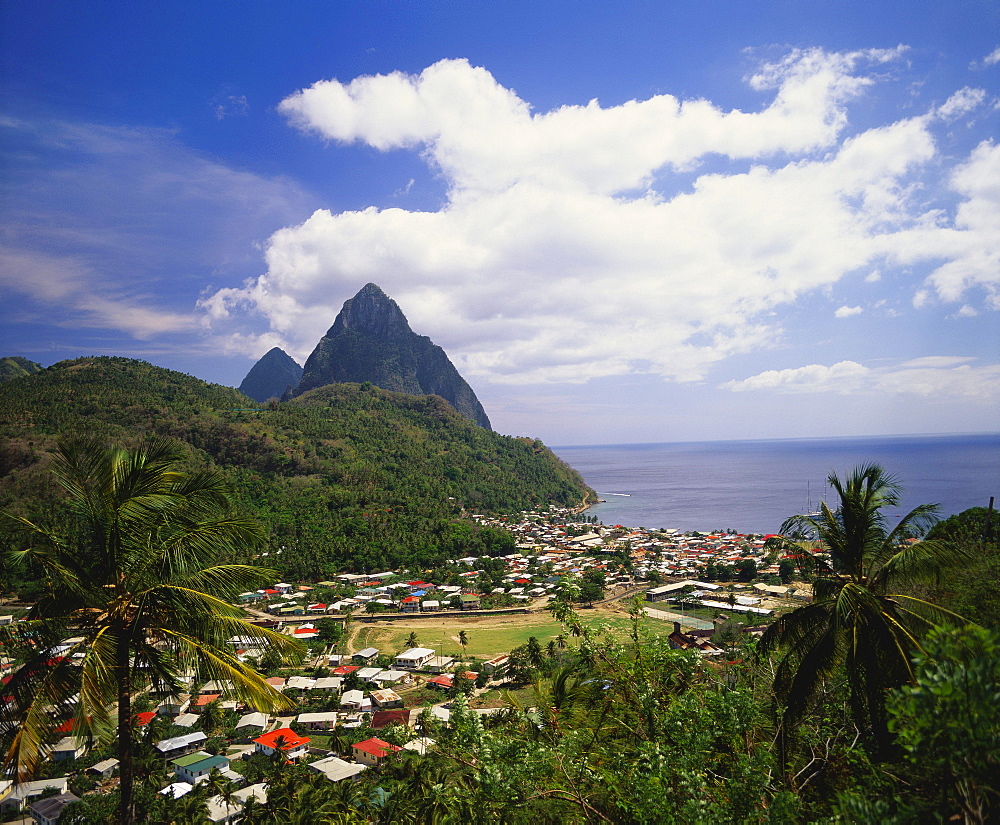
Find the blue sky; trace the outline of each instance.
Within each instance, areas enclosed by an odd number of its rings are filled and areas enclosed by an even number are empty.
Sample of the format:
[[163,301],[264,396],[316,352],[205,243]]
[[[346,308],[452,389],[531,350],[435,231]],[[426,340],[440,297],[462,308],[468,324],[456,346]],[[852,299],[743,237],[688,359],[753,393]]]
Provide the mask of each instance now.
[[399,303],[415,330],[441,344],[477,392],[498,431],[568,444],[997,430],[1000,408],[1000,103],[1000,23],[992,2],[727,2],[614,4],[603,2],[59,2],[0,2],[0,350],[44,363],[93,353],[134,356],[223,384],[238,385],[256,357],[277,344],[302,363],[345,301],[372,280]]

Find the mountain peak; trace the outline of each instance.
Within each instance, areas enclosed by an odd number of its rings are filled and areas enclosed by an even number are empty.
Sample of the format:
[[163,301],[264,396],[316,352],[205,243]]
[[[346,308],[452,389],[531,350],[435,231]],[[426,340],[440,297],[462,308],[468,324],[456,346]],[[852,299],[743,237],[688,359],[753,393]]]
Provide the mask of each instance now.
[[428,338],[414,333],[400,307],[374,283],[367,283],[354,297],[347,300],[331,327],[306,361],[302,377],[293,394],[298,395],[316,387],[334,383],[369,382],[384,389],[417,395],[438,395],[445,399],[462,415],[489,430],[489,419],[474,392],[441,349]]
[[239,387],[239,391],[258,402],[264,402],[271,398],[279,398],[294,388],[299,381],[303,371],[301,366],[279,347],[274,347],[263,356],[250,370]]
[[352,330],[390,340],[413,335],[406,318],[399,306],[374,283],[367,283],[353,298],[346,300],[327,336],[339,335],[343,330]]

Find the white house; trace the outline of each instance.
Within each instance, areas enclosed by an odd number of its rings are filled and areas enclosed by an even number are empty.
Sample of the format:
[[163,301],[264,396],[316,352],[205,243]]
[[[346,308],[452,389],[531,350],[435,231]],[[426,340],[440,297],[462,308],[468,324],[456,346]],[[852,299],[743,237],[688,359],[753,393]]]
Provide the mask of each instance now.
[[409,649],[396,656],[395,661],[396,667],[402,669],[419,669],[428,661],[434,657],[434,650],[430,649],[417,647]]

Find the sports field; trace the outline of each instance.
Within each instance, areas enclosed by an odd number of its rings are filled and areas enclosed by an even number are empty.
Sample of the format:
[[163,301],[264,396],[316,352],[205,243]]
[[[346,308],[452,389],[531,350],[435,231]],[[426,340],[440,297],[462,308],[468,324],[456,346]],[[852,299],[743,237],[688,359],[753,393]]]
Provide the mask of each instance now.
[[[408,620],[357,625],[352,631],[350,646],[351,652],[373,646],[388,655],[395,655],[407,647],[406,641],[411,632],[416,635],[418,646],[434,649],[440,655],[463,655],[458,633],[464,630],[468,639],[465,655],[482,659],[492,658],[527,643],[529,637],[534,636],[543,648],[560,634],[567,634],[567,643],[574,643],[562,626],[545,612],[518,615],[502,616]],[[594,609],[580,611],[581,621],[593,630],[605,628],[616,634],[625,634],[631,631],[631,621],[623,610]],[[643,629],[652,634],[669,634],[673,624],[645,617],[642,621]]]

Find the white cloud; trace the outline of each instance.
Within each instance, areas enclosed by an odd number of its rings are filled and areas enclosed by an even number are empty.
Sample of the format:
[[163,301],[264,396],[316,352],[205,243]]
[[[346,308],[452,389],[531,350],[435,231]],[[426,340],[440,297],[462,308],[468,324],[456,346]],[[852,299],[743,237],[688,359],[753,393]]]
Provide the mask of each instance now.
[[936,115],[944,120],[950,121],[967,114],[979,107],[986,98],[986,91],[976,88],[964,87],[957,92],[950,96],[946,102],[937,109]]
[[0,246],[0,288],[19,294],[23,314],[32,314],[24,307],[23,300],[28,298],[45,305],[44,320],[79,327],[91,327],[120,330],[144,340],[166,332],[185,332],[197,328],[197,317],[190,313],[179,313],[155,308],[151,300],[144,301],[121,287],[111,285],[103,274],[95,271],[84,261],[72,256],[55,257],[43,253]]
[[60,327],[116,330],[146,341],[168,333],[183,333],[200,329],[204,317],[191,306],[191,293],[211,275],[223,277],[250,267],[249,272],[259,271],[259,258],[250,241],[270,235],[274,225],[308,213],[307,199],[297,185],[281,178],[268,179],[227,167],[182,145],[171,131],[48,120],[36,121],[7,117],[0,124],[8,194],[4,212],[4,245],[0,252],[0,287],[19,296],[4,309]]
[[962,197],[957,207],[953,224],[949,227],[922,228],[900,235],[895,253],[900,260],[908,262],[921,259],[946,258],[946,262],[936,268],[926,282],[943,302],[955,303],[963,300],[969,291],[980,288],[986,294],[986,306],[994,309],[1000,297],[1000,158],[1000,146],[984,140],[973,151],[968,161],[958,167],[951,176],[951,189]]
[[1000,364],[974,366],[972,358],[947,356],[932,356],[912,360],[888,367],[870,368],[853,361],[843,361],[830,366],[815,364],[797,368],[766,371],[742,380],[729,381],[720,387],[737,392],[758,391],[801,394],[830,393],[846,395],[873,394],[897,396],[916,396],[944,401],[960,397],[995,403],[1000,401]]
[[989,54],[983,58],[982,63],[983,66],[991,66],[1000,63],[1000,47],[998,47]]
[[834,314],[836,318],[846,318],[860,314],[864,311],[861,306],[855,306],[851,307],[844,305],[837,309]]
[[[900,58],[903,49],[843,54],[800,49],[750,75],[749,84],[772,95],[759,112],[724,111],[711,102],[661,95],[604,108],[597,102],[538,113],[484,70],[461,60],[440,61],[422,72],[319,82],[283,100],[280,109],[295,126],[334,141],[417,151],[447,184],[447,203],[436,213],[372,208],[339,213],[318,209],[308,220],[273,233],[266,250],[267,272],[244,285],[207,294],[201,304],[211,322],[236,323],[246,312],[261,313],[292,356],[305,358],[331,323],[342,303],[368,281],[376,282],[399,303],[414,328],[444,346],[464,373],[503,382],[579,382],[598,376],[648,371],[675,380],[700,380],[722,358],[772,345],[783,335],[773,310],[861,270],[876,273],[888,264],[939,263],[926,295],[954,301],[973,280],[994,277],[978,268],[993,232],[979,206],[983,182],[960,170],[951,181],[962,199],[953,221],[930,201],[921,176],[937,174],[933,111],[850,134],[848,105],[876,82],[865,70]],[[266,346],[241,331],[238,346],[262,351]],[[701,173],[679,190],[677,171]],[[979,149],[969,165],[985,166]],[[950,110],[957,115],[962,98],[954,98]]]

